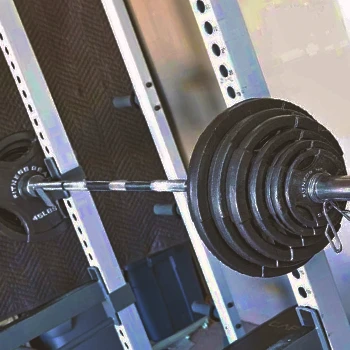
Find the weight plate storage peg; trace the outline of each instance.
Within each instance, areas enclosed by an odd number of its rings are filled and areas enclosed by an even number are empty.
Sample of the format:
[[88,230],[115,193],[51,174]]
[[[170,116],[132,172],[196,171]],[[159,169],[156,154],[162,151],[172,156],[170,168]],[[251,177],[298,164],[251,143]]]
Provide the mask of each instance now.
[[66,232],[70,224],[70,222],[59,206],[47,207],[40,198],[36,198],[31,196],[26,193],[24,185],[29,178],[35,175],[39,175],[46,179],[48,176],[44,160],[44,156],[39,143],[32,132],[20,132],[4,138],[0,142],[0,233],[13,240],[32,242],[50,239],[62,233]]

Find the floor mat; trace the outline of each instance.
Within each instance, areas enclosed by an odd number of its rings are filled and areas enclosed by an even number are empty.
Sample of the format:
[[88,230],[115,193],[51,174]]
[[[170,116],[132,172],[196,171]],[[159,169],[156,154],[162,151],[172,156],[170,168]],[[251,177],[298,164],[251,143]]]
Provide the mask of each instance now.
[[[54,100],[79,161],[89,179],[120,179],[141,180],[164,179],[165,175],[146,123],[140,111],[133,109],[115,110],[112,105],[114,95],[124,95],[131,92],[132,86],[100,1],[66,0],[16,0],[16,5],[46,79]],[[25,244],[12,242],[0,236],[0,265],[3,273],[0,282],[0,319],[16,313],[28,311],[50,300],[83,283],[87,277],[86,273],[87,261],[73,230],[50,242]],[[93,196],[117,257],[121,266],[186,240],[187,234],[181,219],[169,217],[157,217],[153,215],[153,204],[174,202],[172,194],[140,193],[104,193]],[[0,55],[0,137],[22,130],[31,128],[27,116],[4,58]]]

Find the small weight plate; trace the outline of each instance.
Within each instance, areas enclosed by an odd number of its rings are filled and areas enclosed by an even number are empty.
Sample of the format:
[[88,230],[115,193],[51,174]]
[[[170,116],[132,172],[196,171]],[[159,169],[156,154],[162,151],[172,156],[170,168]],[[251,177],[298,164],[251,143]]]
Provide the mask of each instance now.
[[227,244],[221,235],[213,220],[209,206],[208,181],[209,170],[215,150],[224,136],[236,123],[245,118],[262,110],[278,108],[295,110],[297,112],[303,113],[304,111],[298,107],[285,101],[265,98],[267,99],[251,99],[237,104],[223,113],[212,122],[206,129],[200,137],[193,152],[190,163],[188,181],[188,192],[189,206],[194,223],[203,241],[207,247],[218,259],[231,268],[241,273],[253,276],[267,277],[280,276],[293,270],[289,268],[274,269],[266,268],[250,263],[235,253]]
[[[318,148],[311,148],[298,156],[291,165],[287,172],[285,182],[285,191],[286,200],[289,210],[297,222],[305,226],[315,228],[327,226],[327,221],[323,213],[323,207],[322,203],[316,203],[310,200],[307,190],[309,180],[314,175],[320,173],[326,173],[333,176],[339,176],[346,175],[345,165],[343,159],[338,153]],[[336,210],[332,210],[329,214],[334,224],[340,222],[341,216]]]
[[0,233],[11,239],[15,240],[31,242],[50,239],[59,234],[66,232],[69,227],[69,221],[60,208],[56,207],[47,207],[41,199],[30,197],[24,194],[21,186],[26,179],[33,175],[39,174],[45,177],[47,176],[43,153],[38,142],[33,133],[29,132],[21,132],[7,137],[0,141],[0,190],[1,194],[0,201]]
[[265,194],[266,181],[268,169],[279,150],[291,144],[296,140],[300,140],[306,138],[319,138],[324,139],[317,133],[309,130],[299,129],[291,129],[283,131],[272,138],[260,148],[253,160],[249,173],[249,200],[250,206],[257,224],[264,232],[269,237],[280,244],[295,248],[302,247],[306,254],[311,256],[324,247],[328,242],[324,236],[312,237],[307,237],[290,235],[283,225],[279,225],[269,211],[267,205]]
[[[319,227],[315,225],[311,227],[306,226],[307,221],[301,222],[297,222],[295,218],[290,214],[285,195],[285,183],[289,167],[299,155],[309,149],[321,149],[325,150],[329,149],[333,150],[333,147],[326,143],[315,140],[304,140],[296,142],[281,153],[277,163],[273,167],[271,173],[271,182],[270,186],[271,192],[271,198],[275,211],[280,219],[287,228],[298,235],[307,236],[313,236],[319,234],[323,235],[324,233],[325,227]],[[303,192],[303,189],[299,190]]]
[[[274,167],[280,158],[290,146],[288,145],[285,150],[281,149],[278,153],[274,155],[274,159],[270,161],[270,167],[267,174],[265,184],[265,195],[266,203],[270,213],[278,224],[279,227],[284,227],[285,230],[292,234],[296,235],[300,237],[300,233],[295,231],[284,225],[283,221],[281,221],[275,210],[274,206],[272,202],[273,195],[271,192],[271,182],[273,177],[273,173]],[[318,140],[323,141],[330,144],[341,157],[342,151],[338,143],[331,133],[320,124],[316,122],[312,122],[315,124],[304,125],[305,133],[311,130],[315,132],[310,138],[312,140]],[[303,135],[303,139],[307,139],[307,137]]]

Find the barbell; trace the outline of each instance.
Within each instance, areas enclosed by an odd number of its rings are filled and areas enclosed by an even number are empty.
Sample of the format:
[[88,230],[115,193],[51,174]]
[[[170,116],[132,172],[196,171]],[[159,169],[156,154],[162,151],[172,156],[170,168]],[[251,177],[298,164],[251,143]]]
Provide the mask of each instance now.
[[194,223],[204,244],[222,263],[243,274],[256,277],[273,277],[288,273],[303,265],[330,243],[335,252],[339,253],[342,248],[338,233],[343,216],[349,219],[349,213],[345,210],[346,201],[350,199],[350,179],[347,175],[342,150],[333,135],[307,112],[293,103],[282,100],[269,98],[257,98],[243,101],[226,110],[211,122],[198,139],[191,158],[187,179],[144,181],[69,181],[52,179],[45,166],[44,156],[34,135],[26,132],[9,136],[0,142],[1,193],[0,204],[0,231],[10,238],[31,241],[46,239],[53,234],[59,234],[67,230],[68,219],[64,209],[57,201],[51,202],[53,192],[68,194],[73,191],[132,191],[187,192],[189,209]]

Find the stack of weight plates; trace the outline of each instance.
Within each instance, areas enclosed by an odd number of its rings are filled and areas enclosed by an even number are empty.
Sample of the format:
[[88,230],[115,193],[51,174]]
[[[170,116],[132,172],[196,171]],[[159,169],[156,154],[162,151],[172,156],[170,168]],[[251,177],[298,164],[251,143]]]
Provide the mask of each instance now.
[[[288,273],[305,263],[328,244],[325,234],[327,223],[322,203],[314,203],[307,194],[307,182],[315,174],[346,175],[345,167],[341,149],[334,137],[305,111],[292,103],[280,100],[267,99],[249,99],[234,106],[223,113],[209,125],[198,141],[193,154],[190,165],[188,191],[190,207],[195,224],[203,240],[211,252],[226,265],[243,274],[262,277],[272,277]],[[336,210],[330,210],[329,215],[337,230],[340,226],[341,215]],[[339,206],[344,208],[344,203]]]

